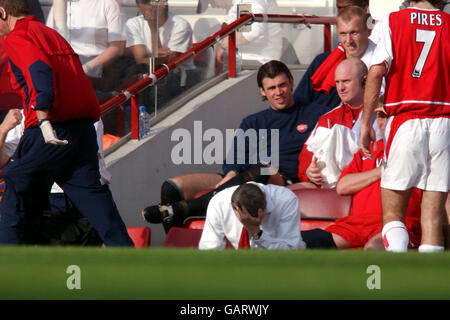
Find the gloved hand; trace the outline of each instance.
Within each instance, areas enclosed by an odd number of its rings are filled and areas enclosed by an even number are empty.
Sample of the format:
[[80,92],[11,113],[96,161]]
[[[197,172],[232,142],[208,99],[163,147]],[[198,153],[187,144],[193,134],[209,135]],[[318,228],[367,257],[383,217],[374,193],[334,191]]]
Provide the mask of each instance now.
[[56,136],[56,134],[50,122],[50,121],[47,120],[42,122],[39,126],[43,135],[45,143],[49,144],[58,145],[67,145],[69,141],[65,140],[59,140]]

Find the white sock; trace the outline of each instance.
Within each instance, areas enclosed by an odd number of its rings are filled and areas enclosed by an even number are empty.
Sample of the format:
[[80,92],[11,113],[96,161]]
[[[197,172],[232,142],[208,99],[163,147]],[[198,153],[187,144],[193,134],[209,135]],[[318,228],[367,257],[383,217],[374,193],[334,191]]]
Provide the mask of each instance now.
[[409,235],[406,227],[404,223],[400,221],[391,221],[384,226],[382,230],[383,242],[387,251],[396,252],[407,252],[409,241]]
[[441,251],[444,251],[444,246],[439,246],[433,245],[423,244],[419,246],[418,251],[422,253],[443,252]]

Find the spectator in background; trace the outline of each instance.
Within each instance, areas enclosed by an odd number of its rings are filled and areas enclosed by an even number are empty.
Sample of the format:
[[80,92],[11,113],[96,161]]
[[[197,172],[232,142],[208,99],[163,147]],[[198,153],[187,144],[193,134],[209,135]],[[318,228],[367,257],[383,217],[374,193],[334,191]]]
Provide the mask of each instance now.
[[47,26],[56,29],[58,21],[65,21],[67,34],[64,36],[79,56],[83,66],[83,69],[91,81],[98,98],[102,102],[112,97],[110,93],[117,81],[118,73],[116,61],[125,52],[125,31],[122,10],[119,4],[116,0],[80,0],[76,1],[58,0],[63,2],[57,8],[57,13],[55,10],[56,0],[49,12],[47,20]]
[[375,139],[372,127],[371,118],[376,108],[382,80],[386,76],[385,110],[388,116],[385,133],[386,149],[381,179],[381,195],[383,210],[383,235],[387,251],[406,252],[409,239],[404,220],[411,191],[414,187],[424,190],[421,202],[422,214],[421,218],[422,238],[419,252],[436,252],[444,250],[445,240],[443,230],[449,226],[445,214],[445,204],[450,188],[450,96],[447,83],[450,78],[450,16],[438,9],[444,2],[437,0],[411,1],[412,7],[391,13],[381,21],[382,34],[373,58],[374,63],[369,71],[364,99],[364,111],[361,126],[361,148],[367,158],[372,158],[371,144]]
[[[280,60],[282,53],[282,34],[281,25],[274,23],[253,23],[249,32],[236,33],[236,45],[243,61],[255,61],[262,65],[271,60]],[[228,10],[227,16],[222,27],[237,20],[237,4],[251,4],[251,12],[257,14],[278,14],[278,6],[275,0],[199,0],[197,13],[200,13],[207,8],[208,4],[214,7],[224,8]],[[224,56],[227,52],[228,44],[228,39],[224,38],[219,44],[217,48],[216,55],[217,62],[221,64],[224,63]]]
[[13,73],[11,80],[13,87],[22,96],[22,104],[25,115],[25,129],[11,160],[1,171],[7,187],[1,202],[0,244],[21,244],[28,235],[28,228],[33,228],[32,217],[47,207],[50,188],[53,182],[57,182],[75,205],[91,222],[106,245],[117,246],[134,246],[110,194],[101,184],[97,157],[98,147],[93,123],[99,119],[100,109],[91,84],[84,73],[78,56],[60,34],[37,21],[35,17],[29,15],[29,9],[27,0],[0,0],[0,35],[5,37],[4,47]]
[[[126,48],[127,52],[132,55],[138,64],[149,64],[151,56],[156,59],[156,64],[155,69],[177,57],[191,48],[192,44],[192,30],[188,22],[184,19],[169,12],[169,7],[166,1],[146,0],[136,0],[136,6],[141,15],[130,19],[126,23],[126,33],[127,37]],[[190,68],[194,68],[192,60],[183,65]]]
[[[141,15],[130,19],[126,23],[126,51],[127,55],[133,57],[136,64],[141,65],[142,68],[138,68],[138,72],[149,73],[149,67],[154,57],[155,65],[150,68],[152,72],[192,48],[192,30],[190,24],[184,19],[169,12],[169,7],[166,1],[144,0],[136,0],[136,5]],[[158,104],[164,104],[184,91],[196,83],[200,81],[198,75],[195,71],[195,67],[192,58],[170,74],[162,81],[158,85]],[[125,75],[126,79],[130,75]]]
[[227,239],[235,249],[270,249],[287,250],[304,249],[305,245],[300,234],[300,219],[298,199],[294,193],[288,189],[280,186],[251,183],[225,189],[215,195],[211,200],[208,206],[205,224],[199,244],[199,249],[224,249]]

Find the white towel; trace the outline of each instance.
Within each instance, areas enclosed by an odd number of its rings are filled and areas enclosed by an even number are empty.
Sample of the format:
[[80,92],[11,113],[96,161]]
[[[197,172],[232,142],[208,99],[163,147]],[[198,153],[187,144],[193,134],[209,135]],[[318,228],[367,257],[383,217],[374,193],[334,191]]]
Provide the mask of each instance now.
[[330,129],[323,127],[318,127],[315,133],[315,135],[309,138],[307,144],[307,149],[312,152],[317,159],[318,166],[323,168],[321,172],[323,177],[323,181],[322,188],[335,188],[337,182],[342,171],[351,161],[354,155],[359,149],[359,136],[349,128],[341,125],[335,125]]
[[[317,165],[322,168],[323,181],[322,188],[335,188],[339,178],[343,169],[349,165],[354,155],[360,148],[359,144],[362,113],[361,111],[359,118],[351,130],[345,126],[336,124],[331,128],[321,127],[317,127],[313,135],[310,136],[306,142],[308,150],[312,152],[317,160]],[[377,140],[382,138],[374,117],[373,127],[377,136]]]

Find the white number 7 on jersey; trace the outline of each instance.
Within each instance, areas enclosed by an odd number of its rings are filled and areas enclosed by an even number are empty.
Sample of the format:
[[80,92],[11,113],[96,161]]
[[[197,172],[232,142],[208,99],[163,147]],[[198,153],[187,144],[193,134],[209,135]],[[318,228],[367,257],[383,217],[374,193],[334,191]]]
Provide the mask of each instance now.
[[436,34],[436,32],[431,30],[428,30],[416,29],[416,42],[423,42],[424,44],[422,50],[414,68],[414,70],[412,74],[412,77],[416,78],[420,78],[429,53]]

